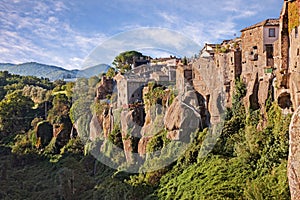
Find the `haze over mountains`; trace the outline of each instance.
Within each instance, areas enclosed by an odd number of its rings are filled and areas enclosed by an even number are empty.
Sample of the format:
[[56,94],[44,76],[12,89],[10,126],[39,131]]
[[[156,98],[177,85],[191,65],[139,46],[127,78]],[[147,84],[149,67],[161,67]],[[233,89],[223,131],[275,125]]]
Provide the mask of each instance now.
[[101,73],[105,73],[109,68],[109,66],[105,64],[100,64],[95,66],[80,70],[76,69],[72,70],[68,70],[61,67],[60,67],[49,65],[33,62],[30,62],[26,63],[18,64],[4,63],[0,63],[0,71],[7,71],[10,73],[20,75],[28,76],[32,76],[48,78],[53,81],[55,80],[62,79],[72,79],[82,77],[88,78],[92,76],[98,75]]

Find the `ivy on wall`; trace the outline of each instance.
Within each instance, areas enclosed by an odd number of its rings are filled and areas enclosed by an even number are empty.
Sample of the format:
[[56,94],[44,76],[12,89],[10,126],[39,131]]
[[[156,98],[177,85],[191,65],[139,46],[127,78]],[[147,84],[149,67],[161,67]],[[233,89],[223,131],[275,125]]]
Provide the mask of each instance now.
[[294,1],[289,3],[289,11],[288,15],[289,23],[289,35],[292,31],[292,29],[299,26],[299,11],[298,2],[296,1]]

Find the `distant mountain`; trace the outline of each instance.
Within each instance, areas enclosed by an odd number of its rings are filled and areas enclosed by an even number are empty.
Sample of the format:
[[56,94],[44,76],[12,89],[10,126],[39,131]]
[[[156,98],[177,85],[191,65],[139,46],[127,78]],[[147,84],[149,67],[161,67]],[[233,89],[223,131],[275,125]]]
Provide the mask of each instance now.
[[29,63],[18,64],[4,63],[0,63],[0,71],[8,71],[9,73],[27,76],[34,76],[48,78],[53,81],[55,80],[62,79],[74,79],[79,77],[83,77],[88,78],[95,75],[100,75],[98,74],[104,73],[108,70],[109,66],[104,64],[100,64],[92,67],[81,70],[68,70],[60,67],[42,64],[34,62],[27,62]]
[[78,70],[77,72],[77,76],[80,77],[89,77],[93,76],[98,75],[101,73],[104,73],[108,71],[106,70],[108,70],[110,66],[105,64],[100,64],[95,66],[87,68],[86,68],[82,70]]

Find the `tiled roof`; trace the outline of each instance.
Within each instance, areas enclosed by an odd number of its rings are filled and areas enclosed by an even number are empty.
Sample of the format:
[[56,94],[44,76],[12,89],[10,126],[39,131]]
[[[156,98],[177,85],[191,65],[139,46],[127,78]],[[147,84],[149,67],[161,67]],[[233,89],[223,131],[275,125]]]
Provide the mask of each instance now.
[[279,26],[279,19],[269,19],[265,20],[256,24],[253,25],[245,28],[241,30],[241,32],[252,29],[257,27],[264,26]]

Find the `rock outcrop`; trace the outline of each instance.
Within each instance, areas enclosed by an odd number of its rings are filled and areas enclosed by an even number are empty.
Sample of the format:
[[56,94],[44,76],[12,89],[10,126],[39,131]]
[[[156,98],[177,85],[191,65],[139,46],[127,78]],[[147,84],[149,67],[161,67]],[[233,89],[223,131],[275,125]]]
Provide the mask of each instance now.
[[37,144],[36,143],[37,148],[43,148],[47,146],[50,142],[53,136],[53,126],[47,121],[43,121],[38,124],[36,128],[36,132]]
[[70,139],[70,135],[73,127],[73,125],[69,117],[66,117],[61,124],[54,124],[53,132],[53,136],[56,137],[55,147],[58,149],[60,149],[67,144]]
[[94,115],[91,120],[90,123],[90,133],[89,138],[91,141],[95,141],[97,139],[95,138],[100,138],[102,136],[103,132],[102,126],[103,120],[103,118],[102,117],[98,117],[95,115]]
[[133,153],[137,153],[138,145],[138,143],[141,137],[141,130],[143,126],[145,117],[144,108],[141,106],[136,107],[132,108],[132,110],[123,110],[121,114],[121,130],[123,142],[124,151],[126,158],[127,162],[130,163],[134,162],[134,160]]
[[89,137],[91,141],[95,141],[97,137],[98,138],[108,138],[109,134],[112,130],[114,118],[113,115],[112,110],[113,109],[106,105],[105,106],[103,105],[104,106],[103,113],[98,116],[97,115],[93,115],[89,125],[90,129],[90,132]]
[[299,106],[297,110],[293,115],[289,130],[289,148],[288,169],[288,175],[290,191],[292,200],[296,200],[300,199],[300,108]]
[[188,91],[182,96],[176,97],[174,101],[168,109],[164,118],[164,125],[168,132],[167,137],[172,140],[177,140],[184,141],[188,140],[191,133],[196,131],[199,128],[201,128],[201,120],[200,122],[201,117],[199,107],[197,96],[194,91]]

